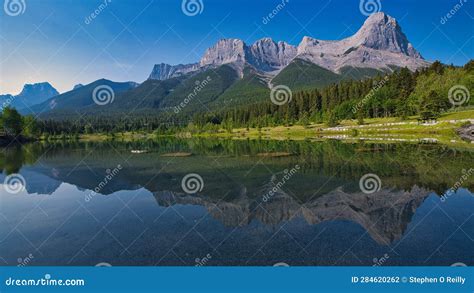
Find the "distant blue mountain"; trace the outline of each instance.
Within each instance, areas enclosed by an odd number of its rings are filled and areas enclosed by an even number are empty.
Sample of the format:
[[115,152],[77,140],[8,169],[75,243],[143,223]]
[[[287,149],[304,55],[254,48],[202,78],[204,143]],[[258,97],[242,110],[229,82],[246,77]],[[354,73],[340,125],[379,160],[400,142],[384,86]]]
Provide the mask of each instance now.
[[25,84],[21,93],[15,96],[10,94],[6,95],[0,95],[0,107],[2,108],[8,106],[14,107],[19,110],[27,109],[35,105],[43,102],[55,96],[59,95],[59,93],[52,85],[47,82],[43,82],[41,83],[29,84]]
[[[132,89],[138,86],[138,84],[134,82],[115,82],[104,79],[100,79],[89,84],[80,86],[75,86],[73,90],[64,93],[53,97],[41,103],[31,107],[28,112],[24,112],[24,114],[28,113],[37,114],[52,115],[55,113],[76,113],[77,111],[90,110],[101,107],[94,100],[94,92],[96,92],[96,98],[103,99],[101,98],[110,99],[105,103],[113,103],[115,96]],[[114,96],[108,97],[107,96],[110,92],[110,88]],[[103,97],[98,97],[102,94],[107,95]]]

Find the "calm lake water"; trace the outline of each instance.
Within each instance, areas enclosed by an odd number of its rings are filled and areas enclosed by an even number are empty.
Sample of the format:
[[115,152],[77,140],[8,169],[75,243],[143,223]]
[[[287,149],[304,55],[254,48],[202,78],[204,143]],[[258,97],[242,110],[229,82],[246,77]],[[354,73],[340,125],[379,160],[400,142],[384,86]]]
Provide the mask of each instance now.
[[[166,139],[154,142],[128,143],[121,142],[32,144],[1,149],[0,204],[0,265],[81,265],[92,266],[102,263],[116,265],[258,265],[269,266],[281,263],[291,265],[451,265],[455,263],[474,265],[474,172],[474,151],[423,144],[355,144],[332,141],[327,142],[196,140]],[[24,187],[14,190],[4,182],[13,178],[24,180]],[[145,153],[131,153],[132,150],[145,150]]]

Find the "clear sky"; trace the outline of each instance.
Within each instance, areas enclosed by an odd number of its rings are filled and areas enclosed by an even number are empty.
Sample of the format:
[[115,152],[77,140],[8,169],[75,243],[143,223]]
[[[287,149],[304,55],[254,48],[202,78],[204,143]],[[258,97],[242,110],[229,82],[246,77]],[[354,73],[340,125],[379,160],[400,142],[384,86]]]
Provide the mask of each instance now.
[[[48,81],[61,92],[69,91],[76,83],[86,84],[103,77],[115,81],[144,81],[151,71],[154,64],[162,62],[172,64],[197,62],[206,49],[222,38],[240,38],[249,44],[263,37],[270,37],[276,40],[283,40],[295,45],[306,35],[322,39],[339,39],[352,35],[362,24],[366,17],[360,10],[360,1],[380,3],[380,10],[396,18],[413,45],[427,59],[462,65],[474,56],[474,0],[232,0],[193,0],[202,2],[202,13],[189,17],[182,11],[182,0],[3,0],[23,2],[24,12],[17,16],[7,15],[5,5],[0,13],[0,94],[6,93],[17,94],[25,83]],[[262,20],[283,1],[285,5],[269,22]],[[441,21],[458,3],[463,3],[447,21]],[[95,19],[89,16],[97,11]]]

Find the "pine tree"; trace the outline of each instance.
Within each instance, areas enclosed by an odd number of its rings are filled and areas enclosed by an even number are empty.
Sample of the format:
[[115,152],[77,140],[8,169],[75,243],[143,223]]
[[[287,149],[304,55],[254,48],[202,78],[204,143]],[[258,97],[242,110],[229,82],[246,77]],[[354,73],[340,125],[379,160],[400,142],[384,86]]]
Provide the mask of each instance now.
[[327,124],[328,127],[334,127],[338,125],[339,123],[339,122],[334,112],[330,111],[332,112],[329,112]]

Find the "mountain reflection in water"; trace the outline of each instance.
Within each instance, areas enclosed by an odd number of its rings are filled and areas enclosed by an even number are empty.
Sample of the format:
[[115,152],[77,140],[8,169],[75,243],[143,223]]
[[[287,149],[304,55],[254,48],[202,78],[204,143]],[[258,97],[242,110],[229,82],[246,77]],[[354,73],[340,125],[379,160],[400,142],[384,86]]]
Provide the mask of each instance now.
[[[449,265],[456,262],[474,264],[474,198],[469,190],[473,190],[474,178],[469,176],[454,193],[442,201],[439,197],[455,185],[474,164],[474,151],[456,150],[434,145],[392,144],[348,144],[334,141],[320,142],[202,140],[164,139],[159,141],[138,142],[64,143],[32,144],[7,148],[0,153],[1,181],[9,174],[20,173],[25,179],[25,191],[13,196],[1,188],[0,260],[7,265],[17,265],[17,259],[31,254],[35,257],[30,265],[93,265],[103,262],[119,265],[197,265],[199,259],[210,255],[209,265],[272,265],[280,261],[293,265],[374,265],[380,257],[388,258],[385,265]],[[361,191],[358,180],[367,173],[378,175],[381,181],[380,190],[368,194]],[[184,193],[181,180],[188,174],[198,174],[202,179],[202,191],[191,194]],[[148,150],[140,154],[130,153],[134,149]]]

